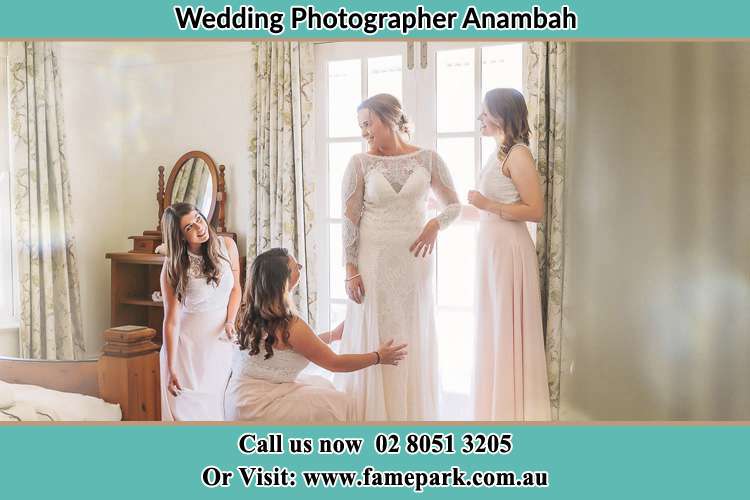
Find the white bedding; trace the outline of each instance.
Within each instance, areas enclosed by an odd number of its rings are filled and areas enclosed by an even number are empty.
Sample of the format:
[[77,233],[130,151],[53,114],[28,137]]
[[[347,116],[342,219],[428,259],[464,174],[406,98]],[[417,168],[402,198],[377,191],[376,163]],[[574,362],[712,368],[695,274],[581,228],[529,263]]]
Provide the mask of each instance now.
[[122,417],[120,405],[108,403],[101,399],[86,395],[57,391],[31,385],[11,384],[0,381],[0,421],[119,421]]

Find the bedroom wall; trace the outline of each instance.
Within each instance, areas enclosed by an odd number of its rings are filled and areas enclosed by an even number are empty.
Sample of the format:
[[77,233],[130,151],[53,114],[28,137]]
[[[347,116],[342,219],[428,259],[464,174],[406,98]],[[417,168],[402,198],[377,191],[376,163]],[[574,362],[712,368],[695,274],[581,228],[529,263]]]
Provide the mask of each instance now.
[[228,204],[227,225],[239,235],[240,251],[244,255],[248,195],[247,145],[250,73],[246,44],[144,43],[99,43],[65,42],[61,46],[63,88],[75,231],[77,242],[85,336],[88,356],[97,356],[102,344],[102,333],[110,324],[110,265],[104,253],[129,250],[133,244],[127,237],[156,227],[158,214],[156,205],[157,169],[160,164],[166,167],[165,177],[179,156],[191,149],[202,150],[227,167]]
[[566,419],[750,419],[750,223],[750,162],[747,155],[750,120],[750,43],[577,43],[572,45],[566,196],[566,265],[561,416]]
[[[71,181],[72,205],[79,269],[84,332],[88,356],[97,356],[102,344],[102,333],[110,321],[110,268],[104,254],[115,251],[127,251],[133,244],[127,237],[157,227],[156,191],[158,165],[165,165],[167,177],[175,161],[185,152],[195,149],[206,151],[217,163],[226,165],[227,197],[227,227],[238,234],[240,253],[244,255],[248,200],[248,117],[251,70],[248,56],[250,44],[244,43],[61,42],[58,50],[62,77],[68,163]],[[18,355],[17,328],[0,329],[0,355]],[[0,58],[5,62],[3,49]]]
[[[106,293],[89,300],[89,311],[83,313],[87,321],[87,349],[94,355],[102,347],[101,332],[109,326],[109,262],[104,260],[104,251],[127,251],[133,244],[127,237],[157,227],[157,214],[156,196],[158,165],[165,165],[165,181],[174,163],[183,153],[195,149],[207,152],[217,163],[226,165],[227,197],[227,227],[239,235],[240,251],[243,255],[247,231],[248,181],[247,149],[249,126],[248,118],[250,81],[249,44],[136,43],[120,44],[109,43],[99,46],[100,57],[111,67],[116,67],[117,82],[96,82],[101,87],[115,89],[118,106],[114,111],[118,131],[116,175],[109,182],[114,202],[110,212],[117,222],[107,240],[105,249],[100,242],[92,244],[87,265],[102,270],[101,274],[92,275],[86,286],[97,294],[103,289]],[[81,113],[88,115],[92,105],[80,102]],[[90,162],[85,169],[97,170],[96,162]],[[87,212],[81,211],[80,220],[91,219]],[[96,110],[103,118],[110,113],[106,110]],[[88,85],[80,85],[80,92],[84,94]]]
[[139,62],[127,67],[121,84],[128,103],[123,134],[124,155],[123,168],[126,181],[123,189],[128,215],[121,230],[129,235],[155,228],[157,221],[157,210],[155,198],[158,166],[165,165],[165,180],[177,159],[188,150],[201,150],[209,154],[215,162],[226,166],[227,198],[227,229],[238,233],[240,252],[244,255],[249,189],[248,155],[249,135],[249,109],[251,70],[249,59],[249,43],[207,44],[152,44],[148,49],[155,60]]
[[110,63],[92,44],[76,43],[62,43],[59,50],[64,106],[68,165],[71,187],[74,232],[76,240],[84,334],[88,356],[96,356],[102,344],[101,333],[109,325],[110,309],[110,286],[109,263],[104,257],[106,252],[122,247],[127,242],[120,231],[127,217],[122,208],[122,187],[125,180],[123,166],[123,118],[126,106],[126,100],[120,86],[124,69]]

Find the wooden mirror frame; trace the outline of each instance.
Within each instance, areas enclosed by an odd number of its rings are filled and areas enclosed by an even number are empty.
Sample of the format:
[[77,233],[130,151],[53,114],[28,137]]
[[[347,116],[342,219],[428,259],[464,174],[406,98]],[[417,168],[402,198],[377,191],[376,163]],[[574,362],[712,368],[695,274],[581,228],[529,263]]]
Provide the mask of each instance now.
[[166,187],[164,187],[164,167],[160,165],[157,197],[159,208],[157,231],[161,231],[161,219],[166,208],[170,205],[174,184],[181,167],[187,161],[194,158],[202,159],[206,164],[211,174],[212,184],[212,203],[208,214],[204,214],[208,222],[215,226],[219,233],[226,232],[225,221],[225,205],[226,201],[225,182],[225,165],[219,165],[218,169],[212,158],[205,152],[194,150],[183,154],[177,161],[170,172]]

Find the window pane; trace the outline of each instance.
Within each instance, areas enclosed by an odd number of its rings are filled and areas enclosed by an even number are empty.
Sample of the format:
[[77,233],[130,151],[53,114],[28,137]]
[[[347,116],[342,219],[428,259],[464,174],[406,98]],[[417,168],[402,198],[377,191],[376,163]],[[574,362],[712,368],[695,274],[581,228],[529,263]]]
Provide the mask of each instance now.
[[[13,260],[12,251],[10,187],[10,176],[4,166],[0,164],[0,286],[0,323],[10,320],[13,312],[13,287],[12,264]],[[5,152],[5,148],[0,145],[0,151]]]
[[359,130],[356,115],[356,108],[361,101],[361,63],[359,59],[352,60],[333,61],[328,64],[328,98],[329,108],[328,112],[329,126],[329,137],[342,137],[359,136]]
[[342,236],[340,223],[329,223],[330,235],[330,254],[329,263],[330,299],[346,299],[345,289],[344,288],[345,270],[342,258]]
[[343,201],[341,198],[343,176],[349,161],[353,155],[362,151],[362,141],[338,143],[329,143],[329,150],[328,160],[329,170],[329,218],[342,218],[342,205]]
[[442,391],[450,393],[469,394],[473,369],[474,359],[473,346],[474,326],[473,314],[469,312],[439,310],[437,314],[438,333],[438,361],[440,369],[440,376]]
[[537,223],[533,222],[527,222],[526,224],[532,239],[532,240],[535,246],[536,245],[537,233]]
[[493,138],[489,137],[482,137],[481,142],[481,158],[482,162],[481,165],[484,166],[490,157],[491,155],[495,154],[497,146],[496,142]]
[[474,189],[476,185],[475,176],[476,163],[474,149],[474,137],[462,137],[460,138],[439,138],[437,141],[437,151],[444,159],[453,179],[459,199],[462,203],[466,203],[467,193],[469,189]]
[[402,102],[402,58],[399,54],[395,56],[391,56],[372,58],[368,59],[368,97],[380,93],[387,93],[394,96]]
[[455,224],[447,230],[441,233],[438,241],[437,264],[437,293],[439,306],[464,307],[471,307],[473,303],[476,236],[476,224]]
[[482,97],[489,90],[495,88],[514,88],[522,92],[522,44],[519,43],[515,44],[505,44],[494,46],[482,47]]
[[437,53],[436,83],[437,95],[437,132],[467,132],[475,130],[475,114],[474,49],[468,49],[441,51]]
[[341,322],[345,320],[346,312],[346,304],[342,303],[333,303],[330,305],[329,322],[330,320],[329,326],[330,325],[329,329],[332,329],[336,326]]

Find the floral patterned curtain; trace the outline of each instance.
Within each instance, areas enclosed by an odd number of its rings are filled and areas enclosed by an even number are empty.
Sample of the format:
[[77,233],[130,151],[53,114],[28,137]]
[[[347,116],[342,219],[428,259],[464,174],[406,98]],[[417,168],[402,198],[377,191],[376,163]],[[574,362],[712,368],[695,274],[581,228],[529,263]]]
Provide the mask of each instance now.
[[536,244],[540,270],[540,283],[552,413],[554,419],[559,419],[561,357],[562,353],[562,309],[564,284],[563,211],[563,197],[566,168],[565,161],[567,79],[567,44],[563,42],[531,42],[525,45],[524,53],[525,69],[525,93],[529,107],[529,120],[532,132],[532,149],[541,178],[546,207],[544,218],[537,226],[537,239]]
[[11,167],[15,177],[14,194],[14,213],[17,236],[21,307],[20,328],[20,352],[22,357],[41,359],[81,359],[85,352],[81,315],[79,284],[71,215],[71,198],[66,158],[61,86],[59,68],[53,44],[46,42],[10,42],[8,59],[12,145],[11,152]]
[[304,267],[295,296],[301,316],[313,326],[316,298],[313,257],[315,253],[311,237],[313,193],[312,182],[312,168],[309,152],[312,142],[312,124],[314,53],[312,43],[286,42],[255,42],[250,56],[255,80],[251,93],[250,174],[250,220],[247,244],[248,267],[256,255],[272,247],[286,247]]

